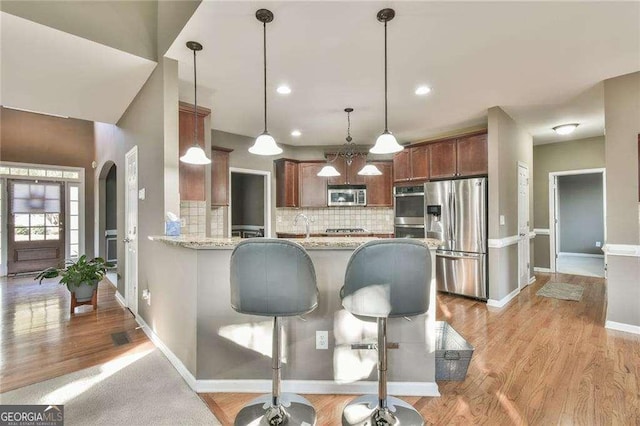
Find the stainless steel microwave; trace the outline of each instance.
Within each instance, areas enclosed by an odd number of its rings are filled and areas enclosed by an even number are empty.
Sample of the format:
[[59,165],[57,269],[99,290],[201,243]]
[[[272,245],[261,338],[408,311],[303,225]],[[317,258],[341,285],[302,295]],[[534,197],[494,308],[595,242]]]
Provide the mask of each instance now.
[[327,185],[328,193],[328,206],[366,206],[367,201],[366,194],[366,185]]

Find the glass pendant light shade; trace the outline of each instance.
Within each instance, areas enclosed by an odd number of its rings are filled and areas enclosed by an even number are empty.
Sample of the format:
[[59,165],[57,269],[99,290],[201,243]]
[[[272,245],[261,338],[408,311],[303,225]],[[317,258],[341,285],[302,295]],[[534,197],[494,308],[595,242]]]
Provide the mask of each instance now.
[[207,157],[203,149],[199,146],[195,145],[195,146],[190,147],[184,155],[180,157],[180,161],[190,164],[199,165],[203,165],[210,164],[211,160]]
[[375,165],[371,164],[367,164],[356,174],[366,176],[377,176],[382,175],[382,173]]
[[394,136],[388,131],[386,131],[378,137],[374,146],[369,150],[373,154],[389,154],[399,152],[405,148],[399,144]]
[[324,177],[333,177],[340,176],[340,174],[337,170],[333,165],[327,164],[320,171],[317,175],[317,176]]
[[253,146],[249,148],[249,152],[253,154],[266,156],[282,154],[283,150],[277,145],[275,140],[269,133],[265,132],[258,136]]

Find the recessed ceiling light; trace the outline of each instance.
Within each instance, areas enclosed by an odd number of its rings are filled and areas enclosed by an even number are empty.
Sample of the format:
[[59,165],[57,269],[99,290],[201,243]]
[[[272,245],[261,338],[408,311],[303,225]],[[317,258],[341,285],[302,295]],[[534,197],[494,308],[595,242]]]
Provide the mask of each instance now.
[[553,127],[553,129],[557,134],[562,135],[566,135],[571,133],[577,128],[579,124],[577,123],[571,123],[569,124],[565,124]]
[[281,86],[277,87],[277,92],[280,94],[286,95],[291,93],[291,91],[292,91],[290,87],[286,85],[279,85]]
[[416,88],[415,93],[417,95],[425,95],[431,92],[431,88],[428,86],[423,85]]
[[291,132],[291,136],[298,137],[302,135],[300,134],[302,134],[300,130],[294,130]]

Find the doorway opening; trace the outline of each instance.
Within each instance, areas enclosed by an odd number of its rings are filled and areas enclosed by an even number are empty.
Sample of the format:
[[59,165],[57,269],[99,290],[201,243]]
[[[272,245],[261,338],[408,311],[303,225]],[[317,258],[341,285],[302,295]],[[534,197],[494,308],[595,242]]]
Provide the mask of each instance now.
[[117,199],[117,167],[113,161],[108,161],[103,166],[99,175],[99,219],[98,242],[99,246],[97,251],[99,255],[108,261],[114,263],[115,267],[107,271],[107,277],[111,283],[117,286],[117,264],[118,260],[117,245],[118,234],[117,231],[117,214],[118,210]]
[[549,187],[550,243],[551,265],[552,272],[564,273],[576,275],[605,277],[605,259],[601,248],[606,240],[605,169],[589,169],[563,172],[550,172]]
[[265,171],[230,168],[230,202],[228,218],[229,235],[233,237],[249,238],[254,237],[269,237],[271,233],[271,193],[270,189],[271,173]]

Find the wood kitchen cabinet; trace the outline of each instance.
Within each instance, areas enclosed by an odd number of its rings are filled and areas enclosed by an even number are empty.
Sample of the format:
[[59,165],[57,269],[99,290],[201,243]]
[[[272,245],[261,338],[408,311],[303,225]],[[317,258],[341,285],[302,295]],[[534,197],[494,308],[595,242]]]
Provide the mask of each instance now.
[[409,147],[398,153],[394,156],[393,164],[394,182],[413,181],[423,181],[428,180],[430,175],[429,152],[429,146],[421,145],[414,147]]
[[364,176],[364,182],[367,188],[367,207],[393,207],[393,198],[392,194],[393,190],[393,163],[390,161],[372,161],[371,164],[375,165],[382,173],[382,175],[374,176]]
[[318,173],[326,163],[325,161],[310,161],[306,162],[298,162],[299,189],[299,207],[327,207],[327,178],[317,176]]
[[475,134],[432,143],[428,145],[430,149],[430,179],[436,179],[484,175],[488,174],[488,156],[487,133]]
[[[329,185],[342,185],[346,184],[351,185],[364,184],[365,182],[364,176],[358,175],[358,172],[366,165],[366,157],[360,156],[353,158],[351,164],[349,165],[344,157],[340,156],[329,164],[333,165],[340,174],[341,176],[331,177],[326,180]],[[327,158],[331,159],[336,155],[334,154],[329,154]]]
[[299,207],[299,178],[298,161],[287,159],[274,160],[276,177],[276,207]]
[[211,206],[229,206],[229,154],[234,150],[220,147],[212,147],[211,156]]
[[[181,200],[186,200],[205,201],[205,173],[206,167],[201,165],[193,165],[179,162],[179,188]],[[179,151],[178,156],[184,155],[189,148],[194,144],[194,127],[195,123],[194,110],[194,106],[180,101],[179,106]],[[209,109],[198,107],[197,115],[198,133],[198,142],[203,148],[205,139],[204,120],[211,112]]]

